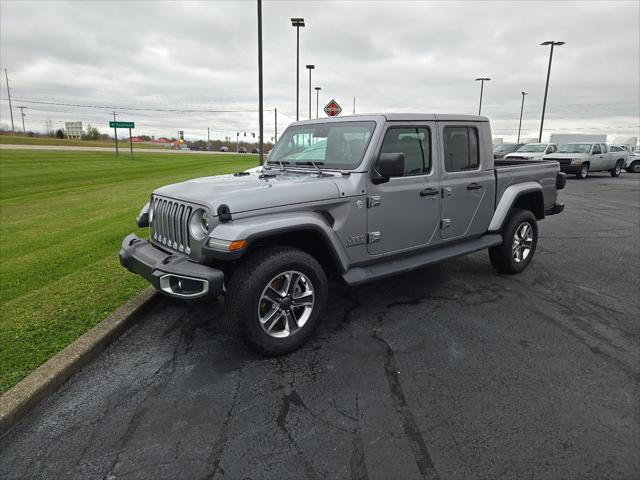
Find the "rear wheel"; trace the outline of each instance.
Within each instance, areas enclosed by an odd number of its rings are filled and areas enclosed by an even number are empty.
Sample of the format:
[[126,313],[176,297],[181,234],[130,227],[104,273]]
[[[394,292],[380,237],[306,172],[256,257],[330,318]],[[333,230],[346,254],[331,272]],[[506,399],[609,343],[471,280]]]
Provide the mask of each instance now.
[[589,165],[587,164],[583,164],[580,169],[576,175],[578,179],[585,179],[588,177],[589,171]]
[[323,269],[314,257],[298,249],[287,247],[271,247],[256,252],[244,260],[234,273],[231,279],[226,300],[227,320],[233,325],[238,327],[242,336],[248,345],[262,354],[273,356],[285,354],[298,348],[307,341],[320,321],[327,300],[327,280]]
[[610,170],[610,173],[612,177],[617,177],[620,175],[622,168],[622,162],[620,161],[618,161],[613,169]]
[[524,270],[531,261],[536,250],[538,234],[537,222],[536,218],[532,212],[528,210],[518,209],[513,209],[502,230],[503,244],[489,249],[489,254],[491,263],[500,273],[511,274],[518,273]]

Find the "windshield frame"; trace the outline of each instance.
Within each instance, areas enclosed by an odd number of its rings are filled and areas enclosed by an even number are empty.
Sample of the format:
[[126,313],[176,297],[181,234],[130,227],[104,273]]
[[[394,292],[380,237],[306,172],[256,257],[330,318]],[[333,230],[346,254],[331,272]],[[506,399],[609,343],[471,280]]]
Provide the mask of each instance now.
[[[324,160],[307,160],[301,159],[298,161],[308,161],[320,166],[322,170],[345,171],[353,171],[359,168],[365,160],[372,140],[379,130],[379,124],[375,119],[370,118],[354,120],[336,120],[293,124],[287,127],[270,153],[269,158],[267,162],[269,166],[278,166],[281,162],[289,169],[297,169],[318,171],[310,162],[309,165],[298,165],[296,159],[274,159],[278,149],[284,144],[283,140],[288,138],[289,135],[294,135],[297,133],[304,133],[305,130],[324,126],[329,127],[336,125],[351,126],[367,124],[370,128],[370,134],[363,147],[361,158],[355,163],[350,165],[346,164],[328,163]],[[324,137],[315,137],[322,139]],[[301,132],[294,132],[297,130]]]

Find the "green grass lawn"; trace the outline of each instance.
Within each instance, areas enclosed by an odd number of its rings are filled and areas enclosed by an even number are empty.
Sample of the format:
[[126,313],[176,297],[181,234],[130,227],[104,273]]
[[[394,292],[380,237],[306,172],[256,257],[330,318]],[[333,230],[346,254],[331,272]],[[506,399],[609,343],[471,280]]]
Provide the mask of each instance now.
[[[102,147],[110,147],[115,149],[115,141],[111,140],[85,140],[63,139],[44,137],[35,137],[7,135],[0,135],[0,144],[25,145],[43,145],[66,146]],[[171,148],[158,145],[138,143],[133,143],[134,149],[155,148],[167,148],[171,151]],[[119,146],[126,150],[130,149],[128,143],[119,142]],[[120,138],[120,134],[117,136]]]
[[0,394],[6,390],[147,286],[146,282],[120,267],[117,255],[122,237],[133,231],[144,237],[148,232],[136,228],[134,219],[154,188],[195,177],[234,172],[256,165],[256,158],[233,155],[206,155],[141,153],[133,160],[126,157],[118,159],[111,152],[83,152],[0,150]]

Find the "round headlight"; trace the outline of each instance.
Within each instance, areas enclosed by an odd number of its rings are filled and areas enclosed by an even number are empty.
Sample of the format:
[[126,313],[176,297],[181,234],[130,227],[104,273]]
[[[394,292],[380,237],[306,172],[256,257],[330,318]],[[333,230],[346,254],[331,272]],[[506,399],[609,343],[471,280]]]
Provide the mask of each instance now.
[[207,213],[202,209],[197,209],[191,216],[189,223],[189,228],[191,236],[196,240],[200,240],[204,239],[209,232],[210,225]]

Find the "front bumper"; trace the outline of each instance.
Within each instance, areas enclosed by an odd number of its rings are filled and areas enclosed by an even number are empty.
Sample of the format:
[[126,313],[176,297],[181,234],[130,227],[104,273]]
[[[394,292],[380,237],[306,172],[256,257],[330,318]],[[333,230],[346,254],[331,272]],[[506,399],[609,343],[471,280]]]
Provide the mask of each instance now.
[[141,239],[133,233],[123,239],[122,247],[119,253],[120,263],[130,271],[140,275],[148,281],[158,290],[170,296],[180,298],[190,298],[215,297],[223,293],[224,283],[224,275],[222,271],[201,264],[190,262],[185,255],[167,253],[155,247],[145,240]]
[[579,173],[582,167],[581,163],[580,165],[560,165],[560,168],[561,172],[569,173],[571,174],[575,174]]

